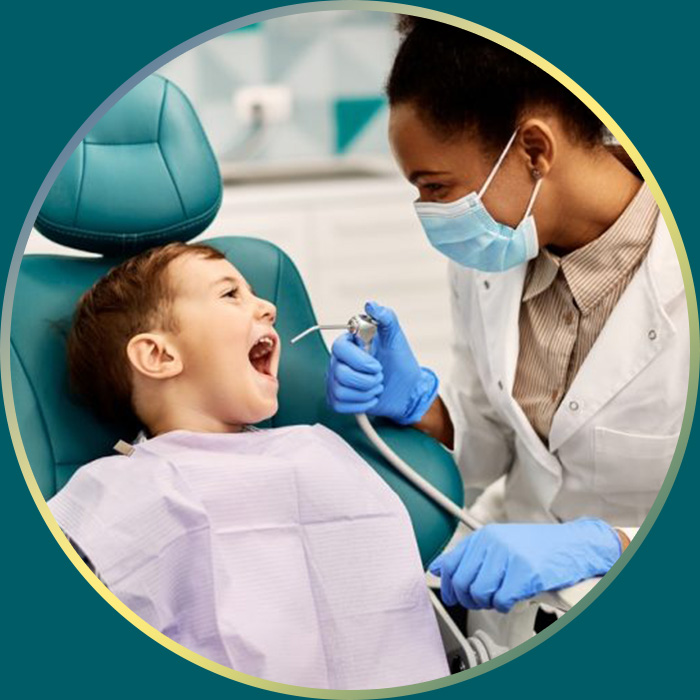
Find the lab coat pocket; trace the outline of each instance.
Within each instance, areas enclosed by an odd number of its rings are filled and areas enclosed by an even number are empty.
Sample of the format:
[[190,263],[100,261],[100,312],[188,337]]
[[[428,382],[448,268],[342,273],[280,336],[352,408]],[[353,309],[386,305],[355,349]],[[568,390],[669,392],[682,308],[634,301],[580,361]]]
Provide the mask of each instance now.
[[664,479],[674,453],[680,433],[669,435],[656,435],[629,433],[597,426],[595,430],[595,464],[594,483],[596,491],[602,494],[611,493],[658,492]]

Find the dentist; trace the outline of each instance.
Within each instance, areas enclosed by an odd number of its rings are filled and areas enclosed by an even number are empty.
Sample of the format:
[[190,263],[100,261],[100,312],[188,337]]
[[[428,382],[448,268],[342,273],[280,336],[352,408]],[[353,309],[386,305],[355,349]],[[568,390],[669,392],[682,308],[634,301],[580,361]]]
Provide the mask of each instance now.
[[469,607],[468,630],[483,629],[499,644],[512,647],[535,633],[536,606],[512,610],[516,602],[606,572],[620,556],[651,507],[671,462],[683,420],[689,377],[688,312],[680,267],[668,230],[650,191],[633,168],[604,144],[605,127],[583,103],[556,80],[520,56],[477,35],[428,20],[406,17],[400,22],[404,36],[388,80],[391,146],[401,169],[420,194],[415,209],[431,244],[448,258],[454,337],[454,370],[442,389],[434,372],[419,365],[393,311],[370,302],[366,308],[381,324],[370,357],[346,334],[334,342],[327,386],[328,400],[335,411],[383,416],[429,433],[453,451],[467,486],[486,489],[505,477],[505,495],[489,512],[490,525],[467,537],[430,566],[440,578],[444,602]]

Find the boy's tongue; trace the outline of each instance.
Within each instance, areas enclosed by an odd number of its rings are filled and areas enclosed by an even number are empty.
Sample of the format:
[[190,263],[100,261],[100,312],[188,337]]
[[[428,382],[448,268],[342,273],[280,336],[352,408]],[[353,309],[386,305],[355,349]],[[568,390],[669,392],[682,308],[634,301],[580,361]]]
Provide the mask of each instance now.
[[271,342],[263,339],[254,344],[249,353],[249,359],[254,369],[261,374],[270,375],[270,362],[273,352],[273,346]]

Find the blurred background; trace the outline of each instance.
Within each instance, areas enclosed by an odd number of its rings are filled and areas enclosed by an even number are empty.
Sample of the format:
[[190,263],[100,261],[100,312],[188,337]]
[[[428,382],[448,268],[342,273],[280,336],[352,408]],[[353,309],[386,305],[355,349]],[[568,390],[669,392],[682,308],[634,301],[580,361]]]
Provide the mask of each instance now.
[[[445,259],[430,247],[413,211],[414,189],[404,181],[392,160],[387,139],[388,110],[383,90],[398,43],[394,15],[386,12],[313,12],[271,20],[222,35],[178,57],[157,72],[179,85],[192,101],[217,156],[225,185],[223,205],[213,224],[197,240],[220,235],[247,235],[271,240],[291,256],[303,276],[320,323],[340,323],[359,311],[370,298],[395,308],[420,362],[445,377],[449,363],[450,324]],[[77,254],[32,232],[25,252]],[[329,346],[335,334],[325,334]]]
[[[395,16],[387,13],[361,12],[319,12],[287,17],[253,25],[221,36],[179,57],[158,72],[179,85],[189,96],[198,112],[220,161],[226,163],[244,157],[257,163],[308,162],[362,155],[385,156],[389,153],[386,137],[387,110],[383,87],[398,41],[394,26]],[[265,128],[253,142],[245,143],[256,127],[254,107],[258,101],[263,105]]]

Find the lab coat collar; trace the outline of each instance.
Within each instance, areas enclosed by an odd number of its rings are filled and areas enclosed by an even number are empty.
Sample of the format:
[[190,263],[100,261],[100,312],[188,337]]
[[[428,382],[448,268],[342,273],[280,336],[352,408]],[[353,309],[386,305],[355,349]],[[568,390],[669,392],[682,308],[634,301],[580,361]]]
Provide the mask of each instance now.
[[660,214],[649,252],[614,309],[554,416],[549,437],[549,451],[554,452],[644,369],[673,339],[676,329],[665,308],[685,291],[678,259],[666,223]]
[[528,264],[524,263],[507,271],[493,274],[489,273],[477,272],[476,277],[484,336],[488,350],[488,361],[493,379],[498,387],[512,395],[519,350],[519,318],[521,302]]

